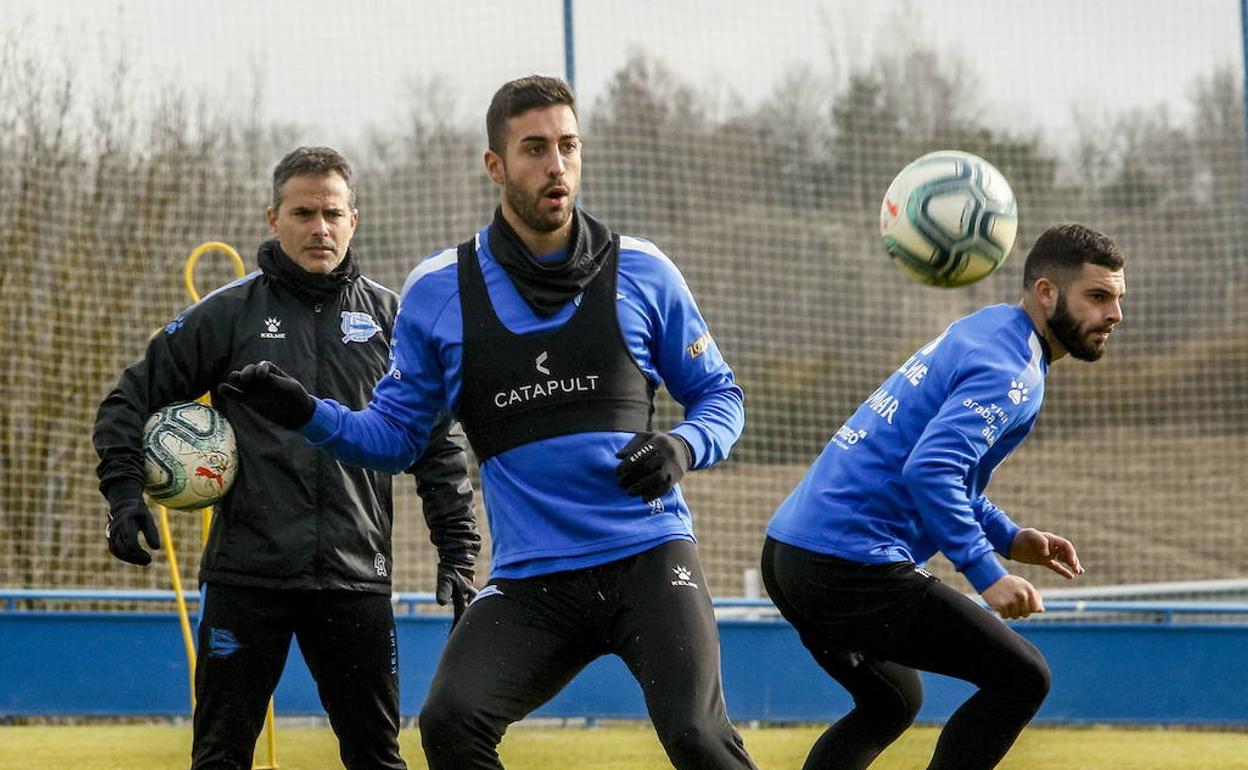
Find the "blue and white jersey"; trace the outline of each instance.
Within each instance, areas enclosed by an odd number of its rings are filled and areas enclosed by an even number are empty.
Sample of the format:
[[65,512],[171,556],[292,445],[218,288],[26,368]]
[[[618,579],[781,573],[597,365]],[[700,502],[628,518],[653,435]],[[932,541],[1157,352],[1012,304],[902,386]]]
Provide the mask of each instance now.
[[1027,313],[1019,306],[994,305],[962,318],[914,354],[879,387],[836,432],[795,490],[781,505],[766,528],[769,536],[791,545],[861,563],[909,561],[922,564],[939,549],[980,592],[1007,574],[992,552],[1007,554],[1018,527],[983,494],[994,470],[1029,433],[1040,411],[1049,354]]
[[[492,539],[492,577],[520,578],[594,566],[626,557],[674,539],[693,539],[691,515],[679,488],[650,503],[626,495],[616,481],[617,453],[632,437],[632,433],[594,432],[558,436],[515,447],[486,460],[481,467],[482,488]],[[422,450],[437,414],[453,411],[460,398],[463,330],[456,249],[452,248],[423,260],[406,280],[395,325],[390,369],[377,385],[367,409],[354,412],[330,400],[318,401],[312,421],[300,432],[344,462],[396,472],[406,469]],[[685,409],[685,418],[670,431],[687,441],[693,453],[693,468],[705,468],[725,458],[744,427],[743,397],[678,269],[655,245],[642,239],[621,236],[616,307],[622,335],[639,368],[656,387],[662,384]],[[488,226],[478,234],[478,259],[497,318],[514,334],[532,334],[558,328],[572,316],[579,296],[549,318],[535,315],[489,250]]]

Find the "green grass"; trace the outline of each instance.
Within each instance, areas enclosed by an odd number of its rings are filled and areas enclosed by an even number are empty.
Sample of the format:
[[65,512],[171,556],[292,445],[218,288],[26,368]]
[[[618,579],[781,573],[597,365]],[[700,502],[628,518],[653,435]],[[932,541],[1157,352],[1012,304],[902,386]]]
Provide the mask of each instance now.
[[[1074,729],[1032,727],[1025,732],[1000,767],[1007,770],[1248,770],[1248,734],[1180,730],[1091,728]],[[188,766],[190,726],[155,725],[0,726],[0,770],[169,770]],[[508,770],[660,770],[670,767],[649,726],[628,724],[594,728],[513,728],[500,750]],[[340,768],[334,736],[327,728],[278,726],[278,766],[283,770],[316,770]],[[807,751],[821,730],[812,727],[745,729],[746,744],[761,770],[799,769]],[[872,770],[910,770],[926,766],[936,739],[936,728],[923,727],[910,730],[873,765]],[[425,768],[416,730],[405,730],[402,736],[403,753],[412,769]]]

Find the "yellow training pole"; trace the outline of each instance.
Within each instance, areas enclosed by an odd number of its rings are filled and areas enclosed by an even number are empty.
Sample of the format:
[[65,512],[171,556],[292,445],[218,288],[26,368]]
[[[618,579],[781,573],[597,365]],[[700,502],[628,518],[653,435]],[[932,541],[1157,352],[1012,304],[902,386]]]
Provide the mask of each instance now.
[[[219,252],[225,254],[231,261],[234,267],[237,278],[242,278],[246,273],[244,262],[236,250],[231,246],[223,242],[211,241],[202,244],[192,251],[185,262],[183,272],[184,285],[192,303],[200,302],[201,296],[195,285],[194,276],[194,270],[200,258],[204,255],[211,252]],[[204,508],[201,513],[201,546],[206,545],[211,523],[212,508]],[[198,399],[207,404],[211,404],[210,394],[205,394]]]
[[242,278],[246,273],[244,262],[236,250],[224,242],[210,241],[202,244],[191,252],[184,266],[184,284],[193,303],[199,301],[201,297],[194,284],[194,269],[198,261],[204,254],[214,251],[218,251],[226,254],[234,265],[237,278]]
[[[180,575],[180,570],[167,507],[157,504],[159,514],[157,523],[170,572],[170,576],[179,623],[188,662],[189,680],[189,694],[192,712],[195,706],[195,691],[194,686],[196,659],[194,640],[191,630],[188,611]],[[150,337],[159,334],[162,329],[157,329]]]
[[159,523],[163,545],[166,552],[180,625],[189,666],[190,696],[192,711],[195,705],[195,692],[194,685],[196,658],[194,642],[180,576],[176,553],[169,520],[168,510],[164,505],[159,505]]
[[[201,296],[195,285],[194,270],[200,258],[211,251],[225,254],[232,262],[237,278],[242,278],[246,273],[244,262],[236,250],[225,242],[211,241],[202,244],[191,252],[186,261],[183,272],[184,285],[192,303],[200,302]],[[190,633],[189,615],[181,596],[181,587],[171,537],[168,533],[167,513],[162,506],[162,534],[166,539],[175,591],[178,595],[179,618],[187,645],[187,651],[191,674],[191,701],[194,708],[194,676],[196,656]],[[271,698],[266,710],[267,751],[269,763],[253,765],[253,770],[277,770],[275,719],[274,703]],[[213,512],[211,506],[201,510],[201,548],[207,544]],[[211,405],[211,395],[206,393],[197,400]]]
[[277,744],[275,728],[275,707],[273,699],[271,698],[268,705],[266,713],[266,729],[267,733],[266,742],[266,746],[268,754],[268,764],[258,765],[253,765],[253,770],[278,770],[277,755]]

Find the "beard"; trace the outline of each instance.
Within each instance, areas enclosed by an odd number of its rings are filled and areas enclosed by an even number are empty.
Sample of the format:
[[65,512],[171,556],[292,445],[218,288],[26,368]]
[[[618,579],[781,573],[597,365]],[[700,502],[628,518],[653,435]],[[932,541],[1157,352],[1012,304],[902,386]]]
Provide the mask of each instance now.
[[[543,190],[534,196],[508,180],[504,183],[504,193],[511,208],[525,225],[536,232],[553,232],[566,224],[572,216],[573,205],[554,210],[543,209],[545,195]],[[565,200],[569,202],[575,202],[577,191],[568,186],[568,195]]]
[[1095,361],[1103,356],[1107,348],[1107,341],[1089,341],[1090,333],[1105,329],[1091,329],[1082,324],[1070,313],[1063,294],[1059,292],[1059,297],[1051,317],[1047,319],[1048,328],[1062,345],[1074,358],[1085,361]]

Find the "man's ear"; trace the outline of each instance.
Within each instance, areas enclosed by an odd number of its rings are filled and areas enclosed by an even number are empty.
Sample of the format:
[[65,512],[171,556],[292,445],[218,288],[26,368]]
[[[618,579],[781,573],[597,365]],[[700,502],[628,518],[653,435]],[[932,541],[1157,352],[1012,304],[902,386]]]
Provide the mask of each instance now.
[[501,187],[504,185],[506,176],[503,158],[498,154],[491,150],[486,150],[484,154],[484,162],[487,173],[493,182]]
[[1056,306],[1060,295],[1060,289],[1057,284],[1050,279],[1042,276],[1035,281],[1032,291],[1035,296],[1037,301],[1047,314],[1052,312]]

